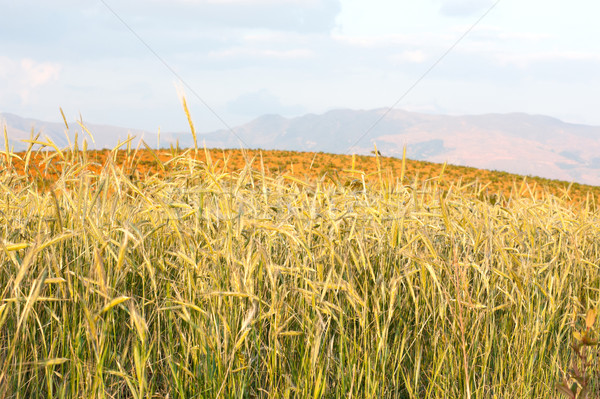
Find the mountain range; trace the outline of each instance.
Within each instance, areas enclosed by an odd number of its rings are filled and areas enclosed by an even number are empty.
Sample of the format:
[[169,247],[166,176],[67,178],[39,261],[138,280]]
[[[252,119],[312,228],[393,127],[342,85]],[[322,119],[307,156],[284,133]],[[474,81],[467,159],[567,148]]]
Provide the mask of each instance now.
[[[376,147],[385,156],[401,157],[405,145],[408,158],[454,164],[596,185],[600,185],[600,127],[567,123],[551,117],[518,113],[451,116],[410,112],[394,109],[355,110],[339,109],[320,114],[309,114],[289,119],[278,115],[265,115],[232,129],[198,134],[198,145],[213,148],[254,148],[337,153],[369,154]],[[112,148],[131,134],[143,139],[149,146],[157,148],[159,137],[156,133],[135,129],[85,123],[85,127],[93,134],[95,144],[78,123],[69,122],[68,140],[64,123],[45,122],[2,112],[0,116],[0,125],[6,126],[11,146],[17,151],[26,149],[28,144],[19,140],[29,139],[31,132],[41,133],[40,139],[48,136],[59,146],[67,146],[77,131],[80,141],[86,137],[90,149]],[[160,144],[163,148],[178,143],[180,147],[193,147],[192,133],[161,133]]]

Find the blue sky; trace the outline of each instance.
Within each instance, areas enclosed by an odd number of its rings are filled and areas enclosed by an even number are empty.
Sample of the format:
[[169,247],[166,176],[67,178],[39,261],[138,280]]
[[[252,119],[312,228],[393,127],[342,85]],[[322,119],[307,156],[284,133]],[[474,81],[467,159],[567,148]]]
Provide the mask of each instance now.
[[[391,106],[495,1],[483,0],[104,0],[198,95],[232,127],[269,112],[292,116],[338,108],[368,109]],[[177,92],[178,80],[99,0],[56,0],[50,1],[0,0],[0,111],[47,120],[61,120],[59,106],[71,120],[83,116],[84,121],[163,131],[188,130]],[[596,21],[600,11],[598,0],[526,0],[501,0],[470,34],[396,106],[403,109],[433,113],[474,114],[493,112],[524,112],[551,115],[570,122],[600,125],[599,101],[600,85],[600,25]],[[186,88],[187,98],[198,131],[208,131],[224,127],[218,119]]]

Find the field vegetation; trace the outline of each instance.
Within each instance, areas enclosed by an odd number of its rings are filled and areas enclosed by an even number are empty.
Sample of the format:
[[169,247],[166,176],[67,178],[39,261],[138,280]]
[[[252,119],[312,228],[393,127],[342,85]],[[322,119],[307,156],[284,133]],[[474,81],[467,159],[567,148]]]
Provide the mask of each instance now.
[[[153,150],[141,140],[135,141],[131,138],[117,150],[94,150],[82,149],[85,159],[82,165],[89,172],[99,173],[109,159],[126,173],[137,178],[146,176],[165,177],[175,166],[170,160],[183,154],[205,164],[209,158],[214,169],[222,173],[233,174],[245,168],[250,161],[250,167],[272,177],[278,175],[290,176],[307,181],[322,179],[338,184],[349,179],[363,178],[367,183],[376,182],[382,179],[393,182],[402,176],[404,182],[421,183],[435,178],[440,188],[448,189],[451,184],[476,185],[480,195],[506,197],[517,192],[522,197],[539,198],[547,194],[565,198],[570,203],[580,203],[600,196],[600,187],[530,176],[521,176],[501,171],[494,171],[447,164],[440,164],[403,158],[379,156],[329,154],[320,152],[300,152],[275,150],[209,149],[201,151],[189,151],[172,146],[168,149]],[[25,175],[39,187],[49,186],[62,172],[65,162],[59,153],[48,154],[40,150],[28,153],[18,153],[10,158],[10,166],[18,175]],[[45,149],[56,149],[55,144],[47,143]]]
[[[336,157],[325,154],[265,153],[256,151],[136,150],[126,143],[121,150],[93,152],[72,148],[38,152],[31,149],[23,154],[3,154],[0,179],[0,397],[181,398],[247,397],[298,398],[493,398],[582,396],[581,387],[593,398],[600,393],[593,370],[598,370],[598,358],[573,344],[573,336],[593,345],[594,312],[599,300],[600,233],[595,188],[552,184],[513,178],[503,187],[458,168],[377,157]],[[586,366],[577,370],[570,368],[577,360]]]

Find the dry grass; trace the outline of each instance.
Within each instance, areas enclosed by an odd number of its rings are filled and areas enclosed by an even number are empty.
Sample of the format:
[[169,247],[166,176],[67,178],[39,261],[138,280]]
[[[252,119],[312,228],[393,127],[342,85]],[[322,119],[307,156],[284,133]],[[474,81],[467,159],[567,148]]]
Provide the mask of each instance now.
[[575,206],[567,196],[554,196],[546,189],[533,196],[527,184],[492,202],[481,185],[437,176],[423,180],[402,169],[395,180],[384,174],[385,159],[372,180],[367,172],[311,179],[267,172],[262,159],[246,153],[244,169],[225,168],[207,151],[201,161],[192,152],[172,153],[168,160],[149,150],[156,169],[135,169],[136,150],[110,151],[103,165],[95,165],[91,154],[73,148],[43,155],[45,166],[56,162],[55,175],[42,187],[7,164],[29,160],[36,154],[6,154],[2,165],[0,207],[0,397],[81,397],[116,398],[189,397],[402,398],[475,397],[479,398],[556,397],[555,383],[562,378],[562,367],[568,363],[572,327],[579,315],[598,304],[600,247],[599,215],[592,200]]

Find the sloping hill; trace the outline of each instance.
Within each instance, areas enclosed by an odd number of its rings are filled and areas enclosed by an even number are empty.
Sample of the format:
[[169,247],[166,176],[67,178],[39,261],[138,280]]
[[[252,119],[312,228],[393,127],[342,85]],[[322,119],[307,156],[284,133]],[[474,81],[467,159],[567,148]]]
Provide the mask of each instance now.
[[363,188],[363,184],[372,187],[380,187],[382,183],[387,189],[394,190],[401,186],[409,186],[421,189],[435,184],[442,190],[476,192],[484,198],[500,198],[527,197],[540,199],[549,194],[577,203],[595,207],[600,194],[600,187],[534,177],[528,177],[502,172],[407,159],[403,162],[400,158],[305,152],[270,150],[209,149],[196,152],[192,149],[182,150],[137,150],[125,147],[119,151],[108,150],[83,152],[64,151],[66,163],[58,156],[41,152],[33,152],[26,167],[25,163],[28,157],[22,153],[16,158],[5,161],[5,155],[0,153],[0,169],[8,163],[21,175],[27,175],[26,180],[33,181],[39,188],[51,188],[62,173],[65,166],[77,159],[83,159],[87,169],[97,176],[114,159],[118,168],[135,181],[168,179],[183,159],[194,158],[222,176],[238,176],[248,169],[272,179],[282,178],[283,182],[315,185],[318,181],[325,185],[330,184]]
[[[570,124],[550,117],[517,113],[462,116],[433,115],[394,110],[387,114],[377,125],[373,126],[386,110],[379,109],[368,111],[336,110],[320,115],[309,115],[288,119],[273,115],[264,116],[236,129],[236,133],[249,147],[271,149],[369,154],[375,142],[378,148],[384,155],[401,157],[403,146],[407,146],[409,156],[414,159],[468,166],[591,184],[600,185],[600,127]],[[202,136],[209,147],[238,147],[239,140],[230,132],[223,130]]]
[[[456,116],[425,114],[394,110],[386,114],[384,109],[370,110],[335,110],[319,115],[311,114],[289,119],[278,115],[264,115],[246,124],[233,128],[234,132],[223,130],[198,135],[198,144],[213,148],[256,148],[281,150],[325,152],[339,154],[370,154],[375,144],[384,156],[400,157],[405,145],[410,159],[452,164],[595,185],[600,185],[600,127],[566,123],[551,117],[518,113]],[[6,124],[11,143],[17,151],[25,149],[27,144],[18,141],[29,137],[31,129],[48,136],[60,146],[67,146],[64,124],[22,118],[8,114],[0,114],[0,123]],[[89,148],[111,148],[131,134],[144,139],[151,147],[156,147],[157,133],[101,125],[85,124],[95,137],[95,144],[89,143]],[[190,132],[161,134],[160,142],[162,147],[179,144],[181,148],[194,146]],[[76,123],[72,123],[69,135],[73,139],[75,131],[80,131],[79,138],[88,137]]]

